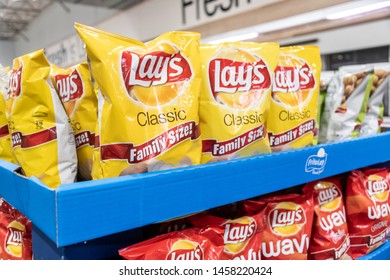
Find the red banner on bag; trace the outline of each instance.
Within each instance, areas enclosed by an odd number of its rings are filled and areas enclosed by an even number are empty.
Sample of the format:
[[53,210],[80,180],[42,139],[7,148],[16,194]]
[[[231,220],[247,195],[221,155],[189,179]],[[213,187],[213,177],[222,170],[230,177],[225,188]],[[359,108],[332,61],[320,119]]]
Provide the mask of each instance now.
[[156,157],[187,139],[196,140],[200,135],[199,128],[194,121],[184,123],[172,128],[150,140],[140,145],[135,146],[131,143],[124,143],[105,145],[101,145],[101,161],[116,159],[127,160],[131,164],[142,162]]
[[214,156],[221,156],[231,154],[236,152],[242,149],[248,145],[258,140],[265,138],[266,134],[264,125],[261,125],[244,133],[234,138],[224,141],[219,142],[213,139],[202,140],[202,153],[210,153]]
[[48,129],[34,133],[30,134],[23,135],[21,132],[16,132],[12,133],[12,147],[20,146],[22,148],[31,148],[51,141],[57,139],[57,133],[56,128],[55,126]]

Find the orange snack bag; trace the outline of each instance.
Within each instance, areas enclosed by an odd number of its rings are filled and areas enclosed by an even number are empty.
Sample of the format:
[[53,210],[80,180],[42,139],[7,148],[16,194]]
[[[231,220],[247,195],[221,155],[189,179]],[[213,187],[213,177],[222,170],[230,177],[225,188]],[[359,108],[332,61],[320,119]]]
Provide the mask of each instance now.
[[205,44],[201,45],[201,54],[203,74],[203,78],[199,112],[201,121],[202,140],[202,163],[217,161],[239,157],[270,153],[270,149],[267,134],[266,124],[272,87],[272,74],[276,66],[279,53],[279,45],[275,43],[262,43],[236,42],[234,43],[224,43],[215,45]]
[[23,215],[9,204],[0,196],[0,260],[32,260],[32,252],[31,221],[29,220]]
[[262,241],[261,254],[263,260],[304,260],[308,259],[308,255],[314,211],[313,210],[313,200],[312,196],[305,194],[304,195],[293,193],[285,195],[261,198],[257,200],[251,200],[243,201],[244,207],[248,214],[264,211],[265,219],[265,223]]
[[99,107],[98,117],[100,154],[99,170],[93,169],[92,178],[97,179],[145,172],[195,164],[200,163],[201,146],[198,115],[200,80],[199,42],[200,34],[191,32],[172,32],[164,34],[146,44],[136,40],[123,37],[82,25],[76,23],[76,30],[85,44],[91,67],[92,74],[97,84],[102,98],[98,97]]
[[190,223],[195,227],[200,228],[215,228],[220,234],[223,239],[224,249],[219,259],[232,260],[261,260],[261,245],[263,226],[264,226],[263,219],[263,213],[261,212],[254,215],[248,215],[233,219],[227,219],[207,214],[201,214],[192,216],[188,218]]
[[313,137],[317,134],[316,124],[318,107],[318,101],[320,81],[321,61],[319,48],[315,46],[294,46],[281,48],[281,53],[278,64],[275,71],[275,77],[268,121],[268,127],[270,144],[272,151],[278,151],[299,148],[312,145],[313,141]]
[[52,189],[62,184],[75,182],[77,170],[77,158],[74,137],[69,118],[59,97],[52,86],[49,75],[50,67],[43,50],[39,50],[14,59],[8,91],[6,97],[6,109],[10,126],[9,126],[14,154],[17,161],[27,176],[35,176]]
[[390,232],[390,174],[388,168],[371,168],[373,169],[356,170],[352,171],[348,178],[346,192],[346,202],[345,202],[351,245],[349,252],[353,259],[360,257],[374,250],[386,242],[386,237]]
[[68,69],[61,69],[53,64],[50,75],[54,86],[63,103],[67,113],[70,118],[75,137],[78,160],[78,177],[82,180],[88,180],[92,179],[91,175],[93,154],[94,148],[95,132],[97,120],[97,97],[91,79],[91,75],[87,63],[83,62]]
[[221,233],[216,229],[212,227],[207,227],[203,228],[191,228],[178,231],[169,232],[119,250],[119,255],[125,259],[130,260],[182,260],[218,260],[222,259],[223,251],[223,241]]
[[308,183],[304,188],[304,191],[313,196],[314,202],[314,217],[313,226],[309,250],[309,259],[319,260],[322,259],[332,260],[345,259],[352,259],[347,253],[350,247],[350,241],[346,216],[340,179],[341,178],[334,177]]

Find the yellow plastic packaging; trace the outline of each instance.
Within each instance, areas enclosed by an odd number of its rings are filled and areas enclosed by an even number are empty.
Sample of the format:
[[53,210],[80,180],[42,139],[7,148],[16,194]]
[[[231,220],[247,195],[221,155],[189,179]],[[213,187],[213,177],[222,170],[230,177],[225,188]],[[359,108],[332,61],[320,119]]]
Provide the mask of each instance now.
[[270,143],[272,151],[277,151],[293,149],[308,146],[313,144],[313,137],[317,133],[316,126],[320,80],[321,62],[319,46],[293,46],[281,48],[281,52],[278,64],[275,71],[275,76],[269,116],[268,127]]
[[15,160],[12,151],[11,139],[8,127],[8,123],[5,110],[5,103],[3,94],[0,90],[0,159],[10,162],[15,162]]
[[11,140],[15,157],[27,176],[35,176],[52,189],[62,184],[71,183],[75,181],[77,169],[77,159],[74,136],[69,119],[59,98],[50,81],[50,65],[42,49],[14,59],[10,77],[10,81],[6,101],[6,108],[10,125]]
[[238,43],[206,44],[201,45],[201,53],[203,76],[200,104],[200,112],[202,139],[202,163],[224,160],[239,157],[270,153],[270,148],[267,133],[266,122],[268,115],[272,85],[273,72],[277,64],[279,53],[279,45],[275,43],[264,43],[236,42]]
[[54,65],[52,67],[50,76],[53,84],[63,103],[67,113],[70,118],[75,137],[78,161],[78,176],[80,180],[91,180],[92,163],[95,139],[95,132],[97,120],[97,96],[94,87],[92,83],[91,76],[87,62],[84,62],[67,69],[63,69]]
[[85,44],[90,63],[92,74],[99,88],[98,111],[100,155],[100,168],[95,168],[95,156],[92,178],[97,179],[164,169],[182,166],[200,163],[201,145],[199,134],[199,118],[198,114],[200,79],[199,40],[201,35],[191,32],[174,32],[166,33],[145,44],[136,40],[123,37],[76,23],[76,30]]
[[0,159],[11,162],[15,163],[14,157],[12,152],[12,148],[10,135],[8,127],[8,122],[5,110],[5,103],[4,96],[7,92],[9,80],[8,70],[0,65]]

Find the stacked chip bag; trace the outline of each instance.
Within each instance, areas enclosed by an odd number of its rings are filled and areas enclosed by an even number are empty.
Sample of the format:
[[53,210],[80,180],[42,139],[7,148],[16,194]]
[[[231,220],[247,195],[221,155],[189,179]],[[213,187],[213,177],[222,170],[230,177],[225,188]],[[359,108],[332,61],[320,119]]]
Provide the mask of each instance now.
[[346,190],[346,199],[345,203],[347,215],[347,220],[351,242],[351,246],[349,250],[349,255],[354,259],[367,254],[386,242],[386,238],[390,233],[390,176],[389,169],[385,168],[371,168],[373,169],[353,170],[348,178]]
[[202,139],[202,163],[217,161],[260,154],[270,153],[270,149],[267,134],[266,124],[272,87],[272,74],[276,66],[280,46],[276,43],[262,43],[236,42],[238,43],[206,44],[201,45],[201,54],[203,74],[203,79],[199,111],[201,123]]
[[70,118],[75,137],[78,160],[78,178],[81,180],[91,180],[92,163],[94,148],[95,132],[97,120],[97,97],[92,82],[88,64],[84,62],[67,69],[63,69],[53,65],[50,74],[53,84],[63,103],[67,113]]
[[304,260],[308,259],[309,246],[311,235],[313,216],[313,197],[307,194],[290,193],[292,194],[269,196],[254,200],[247,200],[243,202],[243,205],[249,215],[263,211],[265,222],[262,240],[261,253],[261,259],[266,260]]
[[340,177],[333,177],[317,181],[311,182],[305,185],[304,191],[313,197],[314,203],[314,216],[313,225],[309,249],[309,259],[320,260],[330,260],[351,259],[351,257],[347,254],[350,247],[350,241],[342,191]]
[[157,38],[145,44],[136,40],[123,37],[76,23],[76,30],[85,44],[91,67],[92,74],[98,86],[101,95],[98,114],[100,155],[100,172],[93,172],[92,177],[97,179],[164,169],[200,163],[201,147],[198,110],[201,79],[201,68],[199,54],[199,44],[200,34],[192,32],[171,32],[163,34]]
[[32,260],[32,248],[31,225],[31,221],[30,221],[18,211],[9,204],[2,198],[0,196],[0,260]]
[[366,115],[362,123],[360,133],[361,136],[371,135],[379,133],[381,129],[380,127],[383,120],[384,105],[383,102],[385,94],[389,95],[390,87],[390,62],[385,64],[374,65],[374,69],[373,82],[368,101],[367,110]]
[[224,245],[222,235],[222,233],[217,231],[213,228],[190,228],[179,231],[175,231],[155,237],[139,243],[135,244],[123,249],[119,250],[119,255],[125,259],[132,260],[220,260],[223,254]]
[[15,162],[12,150],[11,139],[8,127],[8,120],[6,114],[6,110],[4,96],[8,90],[9,76],[5,68],[4,69],[0,63],[0,159],[11,162]]
[[315,46],[293,46],[282,48],[275,74],[268,124],[269,138],[271,148],[273,152],[298,148],[312,145],[314,136],[316,136],[316,125],[318,106],[318,99],[320,82],[321,60],[319,47]]
[[73,133],[69,119],[58,95],[52,86],[49,75],[50,67],[43,50],[39,50],[14,59],[10,79],[8,91],[6,97],[6,109],[10,125],[9,129],[12,134],[12,141],[13,151],[18,164],[20,165],[27,176],[35,176],[52,189],[62,184],[75,182],[77,170],[77,158]]
[[341,69],[336,74],[329,85],[325,102],[325,106],[321,122],[319,139],[320,143],[334,142],[358,137],[360,133],[361,125],[366,115],[368,100],[372,85],[373,79],[373,67],[368,65],[358,65],[345,67]]
[[189,217],[189,223],[198,228],[208,228],[213,229],[222,235],[218,238],[223,238],[223,242],[224,246],[221,254],[220,259],[225,260],[261,260],[261,247],[262,233],[264,224],[263,217],[263,213],[260,212],[253,215],[248,215],[233,219],[228,219],[206,214],[208,213],[196,215]]

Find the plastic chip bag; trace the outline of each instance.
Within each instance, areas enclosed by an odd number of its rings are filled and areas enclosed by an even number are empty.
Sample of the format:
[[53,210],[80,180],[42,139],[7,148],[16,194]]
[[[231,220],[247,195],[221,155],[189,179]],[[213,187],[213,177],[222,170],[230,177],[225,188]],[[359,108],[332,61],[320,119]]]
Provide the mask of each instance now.
[[201,146],[198,111],[200,82],[199,34],[191,32],[172,32],[164,34],[146,44],[138,41],[88,27],[80,24],[76,24],[76,30],[85,44],[91,67],[92,74],[99,88],[99,109],[98,116],[100,156],[100,161],[96,163],[99,168],[93,168],[93,178],[97,179],[152,171],[196,164],[200,164]]
[[97,124],[97,96],[92,82],[88,64],[85,62],[64,70],[52,64],[52,69],[50,74],[53,84],[63,103],[67,113],[70,118],[75,137],[78,160],[78,176],[80,180],[88,180],[92,179],[91,173],[92,171],[92,162],[94,149],[96,122]]
[[51,188],[56,188],[61,184],[72,183],[76,180],[77,166],[77,158],[74,137],[69,118],[59,97],[52,85],[50,79],[50,65],[46,58],[43,50],[39,50],[14,59],[8,91],[6,97],[6,109],[10,125],[9,129],[12,134],[12,141],[13,151],[18,165],[20,165],[27,176],[35,176]]
[[201,45],[201,55],[203,71],[203,79],[199,112],[201,121],[202,140],[202,163],[224,160],[239,157],[270,153],[266,124],[272,87],[272,74],[277,62],[280,46],[276,43],[260,43],[238,42],[236,43],[225,43],[216,45],[208,44]]

